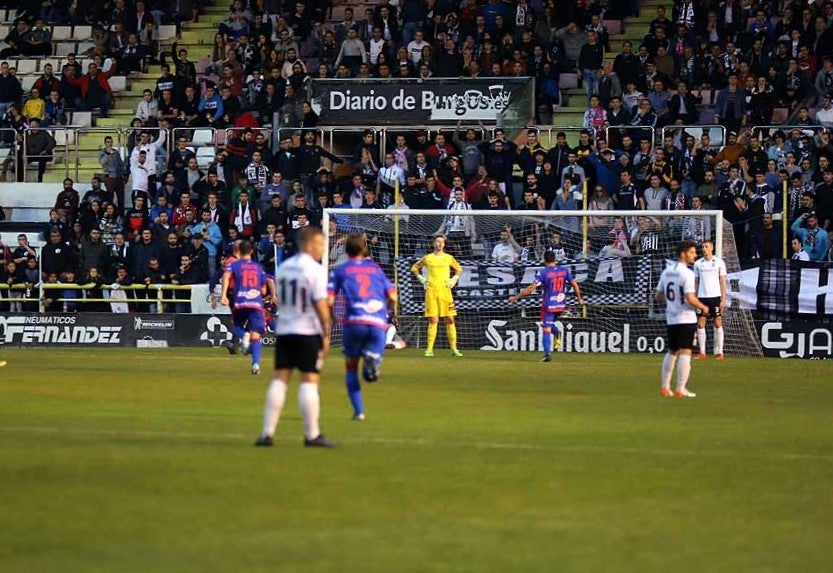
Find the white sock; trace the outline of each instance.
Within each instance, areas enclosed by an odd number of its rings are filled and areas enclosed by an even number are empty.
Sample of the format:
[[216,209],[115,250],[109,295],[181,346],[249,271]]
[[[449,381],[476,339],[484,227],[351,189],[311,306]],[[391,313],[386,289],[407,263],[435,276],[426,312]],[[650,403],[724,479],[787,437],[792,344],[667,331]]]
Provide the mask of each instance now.
[[317,383],[304,382],[299,385],[298,399],[304,425],[306,439],[312,439],[317,438],[320,434],[319,424],[320,402]]
[[724,330],[722,326],[714,328],[714,350],[715,354],[723,354],[724,334]]
[[701,328],[697,327],[697,340],[699,352],[701,354],[706,354],[706,331],[705,327]]
[[677,356],[670,353],[666,353],[662,364],[662,368],[661,389],[670,389],[671,379],[676,361],[677,361]]
[[681,354],[679,357],[679,363],[677,369],[677,385],[676,390],[679,391],[685,390],[690,373],[691,367],[691,354]]
[[276,378],[272,380],[266,394],[266,401],[264,411],[264,415],[262,435],[273,436],[275,432],[285,400],[287,385],[284,381]]

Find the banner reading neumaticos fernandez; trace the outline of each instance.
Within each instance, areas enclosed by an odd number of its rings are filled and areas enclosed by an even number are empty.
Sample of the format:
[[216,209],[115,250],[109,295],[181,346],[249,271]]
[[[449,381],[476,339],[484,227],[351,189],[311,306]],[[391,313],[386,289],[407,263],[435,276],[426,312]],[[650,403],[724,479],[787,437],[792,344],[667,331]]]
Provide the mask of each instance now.
[[507,120],[513,117],[525,120],[534,115],[534,84],[532,78],[488,78],[484,79],[400,80],[387,81],[376,79],[365,81],[342,81],[314,78],[311,83],[311,102],[322,123],[397,124],[468,121],[494,121],[502,113]]

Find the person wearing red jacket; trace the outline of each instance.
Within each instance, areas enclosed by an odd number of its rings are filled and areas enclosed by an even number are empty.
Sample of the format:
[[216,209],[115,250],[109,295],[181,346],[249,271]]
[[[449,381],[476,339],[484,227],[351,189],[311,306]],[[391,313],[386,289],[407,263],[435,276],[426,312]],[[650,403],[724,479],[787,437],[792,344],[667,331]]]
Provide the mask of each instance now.
[[108,111],[112,105],[112,89],[109,83],[109,78],[115,73],[117,66],[114,57],[113,62],[108,71],[100,71],[95,63],[88,64],[88,73],[78,78],[66,78],[67,82],[81,89],[81,97],[76,99],[75,104],[77,110],[84,111],[90,111],[94,108],[100,108],[102,117],[107,117]]

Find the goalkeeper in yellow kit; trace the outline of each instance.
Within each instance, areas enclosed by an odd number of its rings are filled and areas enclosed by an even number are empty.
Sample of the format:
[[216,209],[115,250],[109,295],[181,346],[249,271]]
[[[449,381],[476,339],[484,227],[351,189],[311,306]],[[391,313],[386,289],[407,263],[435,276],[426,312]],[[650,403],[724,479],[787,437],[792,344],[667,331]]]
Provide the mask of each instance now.
[[[448,340],[453,356],[461,357],[462,353],[457,349],[457,335],[454,317],[457,313],[455,308],[451,290],[456,285],[462,271],[461,267],[454,257],[444,252],[446,239],[443,235],[437,235],[434,240],[434,250],[412,266],[411,270],[425,287],[425,307],[424,316],[428,318],[427,341],[426,357],[434,357],[433,350],[437,335],[439,318],[444,316]],[[423,275],[421,271],[424,266],[427,270],[427,276]]]

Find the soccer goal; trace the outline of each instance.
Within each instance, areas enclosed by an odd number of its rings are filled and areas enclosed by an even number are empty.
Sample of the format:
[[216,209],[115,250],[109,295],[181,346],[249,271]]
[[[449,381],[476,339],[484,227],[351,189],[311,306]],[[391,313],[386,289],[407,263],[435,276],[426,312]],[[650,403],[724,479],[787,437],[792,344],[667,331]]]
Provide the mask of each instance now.
[[[559,351],[594,353],[664,352],[666,334],[664,307],[654,304],[653,295],[659,276],[668,261],[676,261],[676,247],[686,238],[699,244],[707,240],[715,241],[715,254],[724,259],[729,274],[741,271],[731,226],[724,222],[721,211],[519,211],[374,209],[326,209],[324,223],[329,249],[327,264],[331,269],[347,260],[343,242],[348,233],[365,233],[372,258],[379,263],[399,290],[399,302],[393,314],[400,334],[409,347],[420,347],[425,345],[424,288],[410,270],[412,265],[433,249],[433,238],[438,234],[446,235],[446,251],[457,259],[464,270],[453,292],[460,348],[504,351],[536,351],[541,349],[540,296],[530,296],[513,305],[506,299],[529,285],[542,265],[545,251],[554,251],[558,260],[569,266],[582,291],[584,305],[579,307],[574,292],[568,295],[569,310],[561,316],[562,343]],[[731,304],[729,296],[724,320],[725,354],[758,356],[762,353],[750,311]],[[340,341],[339,307],[337,303],[333,343]],[[441,333],[437,344],[440,348],[445,341]]]

